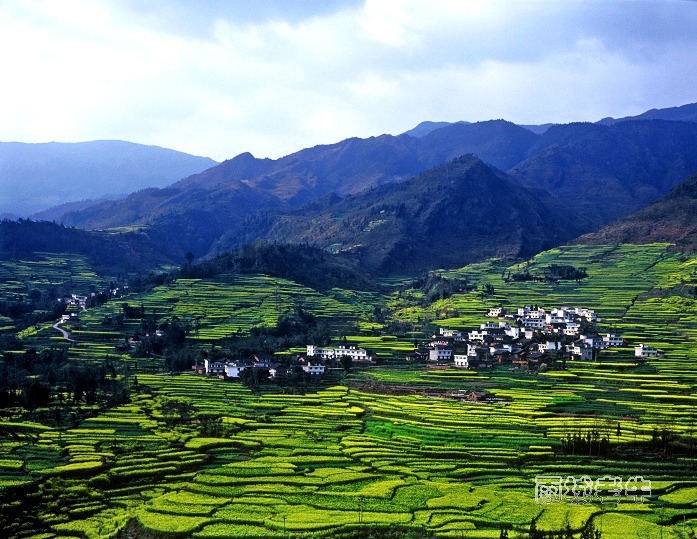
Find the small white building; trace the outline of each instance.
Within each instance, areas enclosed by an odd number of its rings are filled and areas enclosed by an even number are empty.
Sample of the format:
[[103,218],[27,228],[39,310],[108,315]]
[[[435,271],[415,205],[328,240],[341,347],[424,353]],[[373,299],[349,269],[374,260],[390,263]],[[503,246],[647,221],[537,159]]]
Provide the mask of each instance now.
[[454,354],[454,362],[456,367],[463,368],[468,368],[469,366],[469,356],[464,354]]
[[313,357],[318,357],[322,359],[334,359],[335,355],[335,349],[326,347],[321,347],[314,345],[306,345],[307,355]]
[[570,336],[574,336],[579,334],[581,329],[581,325],[575,322],[571,322],[567,323],[563,330],[563,334]]
[[593,360],[593,348],[585,344],[574,343],[574,344],[570,346],[570,351],[574,359],[583,360]]
[[655,358],[659,356],[659,353],[657,349],[645,344],[640,344],[635,347],[635,357],[644,359],[649,358]]
[[542,318],[529,316],[522,319],[522,323],[524,327],[528,328],[539,329],[543,328],[545,325],[545,320]]
[[322,376],[325,372],[325,365],[320,363],[312,362],[308,362],[302,366],[303,371],[311,375],[316,376]]
[[505,309],[501,307],[496,307],[489,309],[489,310],[486,316],[489,317],[494,318],[498,318],[505,315]]
[[204,359],[204,369],[206,375],[221,375],[225,373],[225,365],[223,361],[216,360]]
[[451,359],[453,351],[452,348],[442,346],[438,346],[429,350],[429,361],[446,361]]
[[368,352],[366,349],[360,348],[354,345],[350,345],[346,346],[339,346],[335,351],[335,358],[340,358],[344,356],[348,356],[354,361],[361,362],[372,361],[372,357],[368,356]]
[[607,347],[620,347],[624,345],[624,341],[623,337],[613,334],[608,334],[602,338],[604,342]]
[[234,361],[225,364],[225,374],[230,378],[239,378],[242,372],[248,369],[254,368],[253,364],[248,362],[240,361]]

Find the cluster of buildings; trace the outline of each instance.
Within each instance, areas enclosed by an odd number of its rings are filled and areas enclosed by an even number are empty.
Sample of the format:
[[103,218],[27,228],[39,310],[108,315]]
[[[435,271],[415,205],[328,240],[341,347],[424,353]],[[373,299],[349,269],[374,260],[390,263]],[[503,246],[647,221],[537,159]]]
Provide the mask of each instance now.
[[56,299],[58,303],[63,303],[69,306],[75,306],[81,308],[86,308],[87,302],[87,296],[75,294],[70,294]]
[[[407,360],[451,364],[463,368],[486,368],[499,364],[511,364],[532,369],[538,368],[543,364],[550,366],[561,360],[596,360],[601,350],[625,345],[623,338],[613,333],[598,335],[593,325],[601,320],[592,309],[563,307],[549,310],[525,305],[509,315],[504,308],[491,308],[486,316],[497,320],[484,323],[476,330],[465,332],[443,328],[429,340],[422,343],[408,356]],[[658,351],[641,344],[641,354],[637,353],[637,357],[651,357]]]
[[268,371],[270,378],[275,379],[283,378],[295,369],[299,369],[312,376],[323,376],[328,367],[341,367],[341,359],[348,356],[353,362],[370,364],[374,361],[373,355],[367,350],[354,345],[344,344],[335,348],[321,347],[314,345],[307,345],[307,354],[298,356],[287,365],[276,362],[272,356],[262,353],[253,354],[250,358],[232,360],[228,359],[210,360],[205,358],[203,366],[196,367],[197,373],[235,379],[240,378],[243,372],[249,369],[260,369]]

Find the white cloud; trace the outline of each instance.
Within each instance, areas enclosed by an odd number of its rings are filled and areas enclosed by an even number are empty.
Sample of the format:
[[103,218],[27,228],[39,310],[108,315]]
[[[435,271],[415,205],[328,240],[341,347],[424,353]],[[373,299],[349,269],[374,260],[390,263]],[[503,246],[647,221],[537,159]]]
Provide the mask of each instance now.
[[689,30],[697,20],[697,4],[610,2],[589,3],[552,1],[524,2],[439,0],[367,0],[364,5],[343,4],[317,14],[271,15],[267,18],[242,17],[227,10],[225,2],[213,11],[194,1],[161,3],[162,18],[122,1],[9,1],[0,4],[0,61],[4,84],[0,85],[0,140],[44,141],[119,138],[225,159],[244,151],[275,157],[309,146],[345,138],[403,131],[424,120],[482,120],[501,117],[522,123],[581,120],[637,113],[649,108],[696,101],[697,75],[693,55],[697,41]]

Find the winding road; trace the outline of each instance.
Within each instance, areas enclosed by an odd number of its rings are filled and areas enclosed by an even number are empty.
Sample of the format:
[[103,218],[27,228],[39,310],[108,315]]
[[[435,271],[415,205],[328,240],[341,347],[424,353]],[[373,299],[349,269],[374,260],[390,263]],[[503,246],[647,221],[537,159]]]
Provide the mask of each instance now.
[[75,340],[70,337],[70,333],[66,330],[61,327],[60,328],[61,323],[62,322],[58,321],[52,327],[60,332],[65,339],[71,342],[75,342]]

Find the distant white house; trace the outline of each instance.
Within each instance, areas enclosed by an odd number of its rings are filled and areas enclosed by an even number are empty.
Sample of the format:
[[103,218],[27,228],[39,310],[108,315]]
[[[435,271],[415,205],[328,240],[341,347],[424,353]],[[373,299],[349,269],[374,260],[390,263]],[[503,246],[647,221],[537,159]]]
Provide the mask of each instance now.
[[659,353],[657,349],[645,344],[640,344],[635,347],[635,357],[644,359],[649,358],[654,358],[659,356]]
[[505,309],[501,307],[490,308],[486,316],[489,317],[494,318],[498,318],[505,315]]
[[456,367],[464,368],[468,368],[469,366],[469,359],[468,355],[462,354],[454,354],[454,362]]
[[243,361],[233,361],[225,364],[225,374],[230,378],[239,378],[242,372],[248,369],[254,368],[254,366],[251,362]]
[[523,318],[522,321],[523,326],[527,328],[542,329],[545,325],[545,321],[543,318],[537,317],[528,316]]
[[624,339],[620,336],[613,334],[608,334],[602,338],[604,342],[607,347],[619,347],[624,345]]
[[367,350],[354,345],[342,345],[336,348],[326,347],[320,347],[313,345],[307,345],[306,348],[308,356],[325,360],[336,359],[347,356],[357,362],[370,362],[373,358],[369,354]]
[[325,374],[325,368],[324,364],[312,362],[308,362],[301,367],[307,373],[314,376],[319,376]]
[[442,337],[451,338],[459,341],[463,340],[463,336],[462,332],[453,330],[446,328],[439,328],[439,333]]
[[569,350],[573,358],[579,360],[593,360],[593,348],[585,343],[576,341],[577,342],[570,346]]
[[210,375],[221,375],[225,373],[225,364],[223,361],[206,359],[204,361],[204,366],[205,374]]
[[323,359],[334,359],[335,355],[335,351],[333,348],[329,348],[321,347],[313,345],[307,345],[307,355],[313,357],[317,357]]
[[449,360],[452,356],[453,351],[452,348],[442,346],[438,346],[429,350],[429,361],[445,361]]
[[574,336],[579,334],[581,329],[581,325],[577,323],[573,322],[568,322],[570,323],[567,323],[563,330],[563,334],[570,336]]

